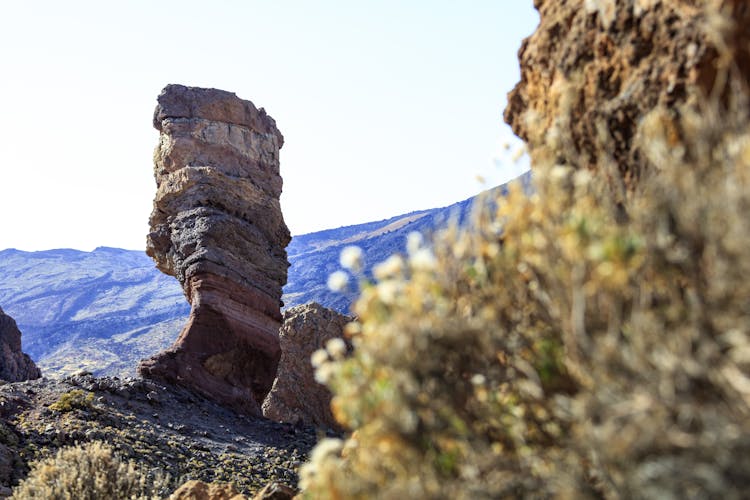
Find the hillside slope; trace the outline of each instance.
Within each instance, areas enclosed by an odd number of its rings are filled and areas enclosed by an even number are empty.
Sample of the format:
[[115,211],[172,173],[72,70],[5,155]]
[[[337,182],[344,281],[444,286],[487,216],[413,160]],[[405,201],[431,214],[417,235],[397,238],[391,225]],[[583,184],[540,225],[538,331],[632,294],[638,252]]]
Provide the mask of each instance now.
[[170,491],[189,479],[232,483],[246,495],[251,495],[271,481],[278,481],[293,487],[298,483],[297,470],[319,437],[327,435],[309,426],[295,426],[237,414],[185,389],[162,385],[143,379],[95,378],[88,374],[80,374],[56,380],[45,379],[0,385],[0,427],[3,443],[0,459],[0,497],[5,498],[9,487],[28,473],[28,464],[51,454],[62,447],[102,440],[126,460],[131,460],[152,473],[160,472],[170,474]]
[[[339,257],[343,248],[350,245],[358,246],[363,250],[365,275],[369,276],[373,265],[380,263],[395,253],[405,253],[408,233],[419,232],[425,236],[452,223],[465,224],[470,217],[472,208],[477,201],[484,198],[492,199],[491,193],[497,190],[505,192],[507,185],[502,185],[486,192],[446,207],[418,211],[379,221],[295,236],[287,248],[290,264],[288,283],[284,289],[284,302],[287,307],[314,301],[343,313],[348,313],[354,296],[354,289],[349,293],[340,293],[329,290],[326,283],[330,274],[341,268]],[[520,180],[529,186],[530,175],[524,175]]]
[[[17,322],[23,334],[23,348],[37,363],[45,376],[62,376],[84,369],[99,375],[133,376],[138,361],[165,348],[173,343],[190,310],[177,280],[156,270],[152,261],[144,252],[101,247],[91,252],[64,249],[35,252],[26,252],[10,249],[0,251],[0,304]],[[377,264],[396,252],[404,252],[408,233],[415,231],[428,234],[444,226],[450,221],[464,223],[480,195],[446,207],[414,212],[384,220],[295,236],[287,249],[290,263],[283,299],[286,308],[313,301],[347,314],[354,298],[354,290],[347,294],[333,292],[326,287],[327,277],[340,268],[339,257],[341,250],[348,245],[357,245],[364,251],[365,275]],[[530,178],[527,174],[522,179],[527,185]],[[505,190],[505,185],[493,189]]]
[[133,361],[170,345],[189,311],[189,307],[176,280],[157,271],[151,260],[142,252],[100,247],[89,253],[66,249],[37,252],[24,252],[11,249],[0,251],[0,303],[16,320],[23,334],[23,348],[38,364],[45,375],[68,373],[84,368],[100,373],[116,375],[132,374]]

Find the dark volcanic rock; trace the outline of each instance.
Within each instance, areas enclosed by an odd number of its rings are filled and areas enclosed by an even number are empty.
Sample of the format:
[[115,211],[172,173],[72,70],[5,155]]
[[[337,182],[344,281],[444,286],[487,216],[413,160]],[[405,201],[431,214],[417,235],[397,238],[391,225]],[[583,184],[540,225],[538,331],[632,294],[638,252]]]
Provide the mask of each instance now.
[[284,139],[266,112],[226,91],[168,85],[159,96],[153,124],[161,133],[155,156],[155,175],[157,186],[146,251],[156,262],[159,269],[178,278],[192,307],[191,314],[176,343],[166,351],[142,362],[138,371],[145,377],[183,385],[248,414],[260,414],[260,405],[271,387],[280,355],[278,332],[281,322],[280,303],[288,266],[285,248],[291,239],[278,203],[283,182],[279,174],[279,151]]
[[22,352],[21,347],[21,333],[16,324],[15,320],[9,316],[0,308],[0,379],[11,382],[22,381],[41,377],[41,372],[28,355]]

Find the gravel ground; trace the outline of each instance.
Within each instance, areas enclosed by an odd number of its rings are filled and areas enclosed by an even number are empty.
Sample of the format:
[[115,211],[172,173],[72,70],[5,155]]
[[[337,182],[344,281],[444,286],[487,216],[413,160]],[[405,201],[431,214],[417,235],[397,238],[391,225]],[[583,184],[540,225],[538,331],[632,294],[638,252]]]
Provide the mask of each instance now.
[[9,489],[28,473],[29,462],[51,455],[60,447],[97,440],[110,444],[122,457],[133,460],[151,469],[170,473],[175,488],[189,479],[234,483],[245,495],[252,495],[273,479],[296,488],[298,469],[316,442],[325,433],[316,429],[276,423],[262,418],[239,415],[185,389],[163,386],[147,380],[110,377],[97,378],[85,373],[56,380],[47,379],[0,385],[0,495],[9,493]]

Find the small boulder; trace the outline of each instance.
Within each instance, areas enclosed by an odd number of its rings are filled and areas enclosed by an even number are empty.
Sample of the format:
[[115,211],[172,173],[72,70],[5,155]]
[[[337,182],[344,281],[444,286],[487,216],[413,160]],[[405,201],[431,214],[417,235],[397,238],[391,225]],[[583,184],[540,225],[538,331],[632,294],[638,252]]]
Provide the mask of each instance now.
[[315,371],[311,362],[311,356],[316,350],[324,348],[331,339],[341,339],[350,347],[343,334],[344,326],[353,319],[314,303],[289,308],[284,314],[284,322],[279,333],[282,354],[277,375],[270,392],[263,404],[263,415],[274,421],[315,426],[341,430],[331,411],[330,405],[332,396],[329,390],[315,380]]
[[214,483],[209,484],[196,480],[190,480],[182,485],[170,495],[168,500],[247,500],[247,497],[238,492],[234,486],[230,484]]
[[268,484],[253,497],[253,500],[292,500],[297,493],[296,490],[284,484],[275,481]]

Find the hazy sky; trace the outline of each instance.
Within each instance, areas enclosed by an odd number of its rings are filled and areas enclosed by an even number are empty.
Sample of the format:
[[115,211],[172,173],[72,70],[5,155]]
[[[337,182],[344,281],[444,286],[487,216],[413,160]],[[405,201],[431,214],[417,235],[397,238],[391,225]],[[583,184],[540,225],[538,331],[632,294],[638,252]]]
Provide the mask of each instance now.
[[481,191],[478,174],[494,185],[517,174],[520,166],[509,162],[501,147],[512,135],[501,119],[506,95],[518,79],[517,51],[522,39],[533,31],[538,19],[531,0],[248,0],[6,1],[0,3],[0,215],[0,248],[35,250],[65,247],[90,250],[99,245],[144,249],[155,186],[152,173],[152,153],[159,134],[150,124],[157,94],[168,82],[225,89],[268,110],[286,139],[280,156],[284,188],[282,207],[292,235],[380,219],[410,211],[447,205]]

